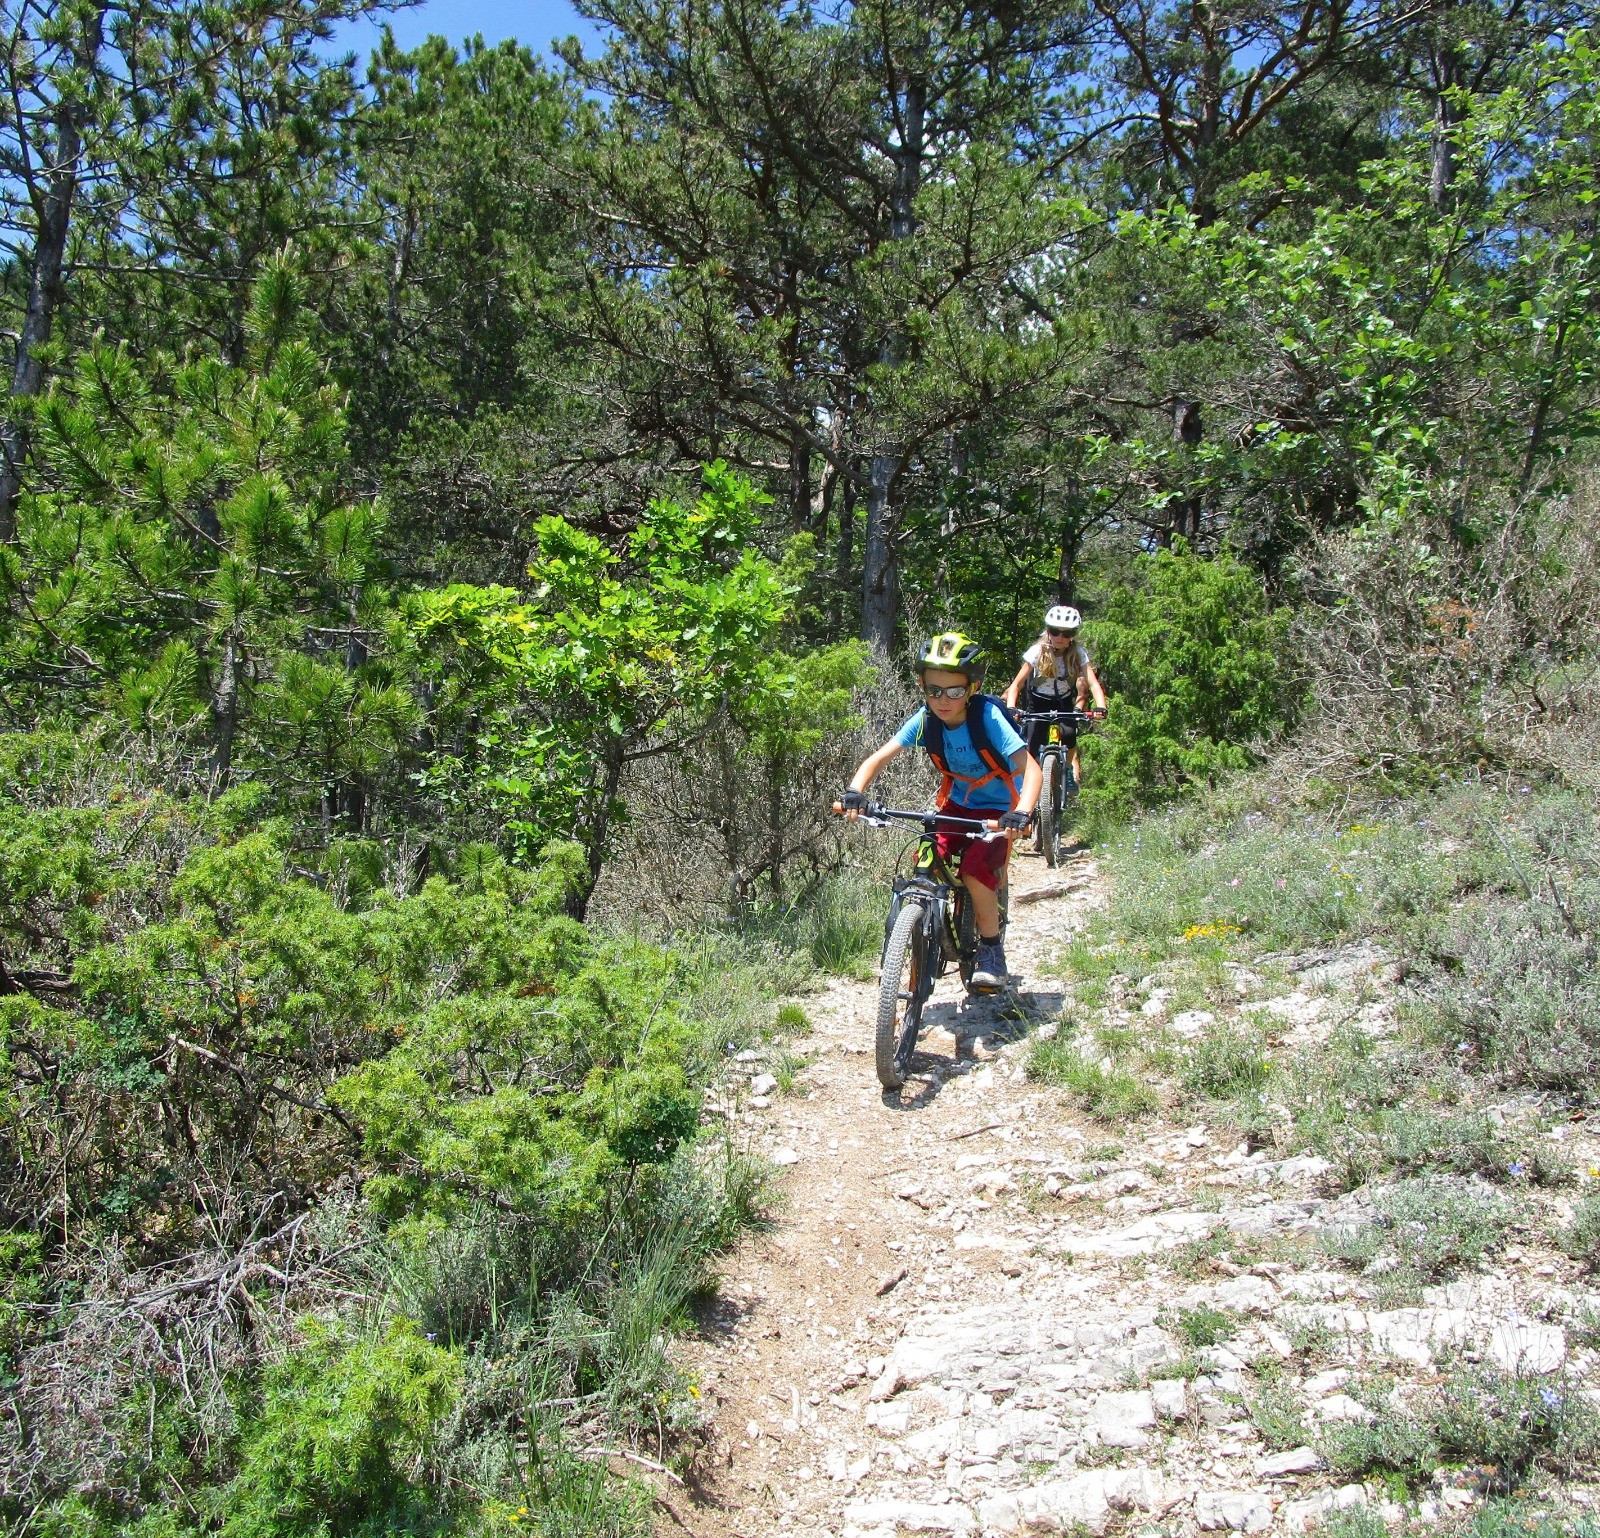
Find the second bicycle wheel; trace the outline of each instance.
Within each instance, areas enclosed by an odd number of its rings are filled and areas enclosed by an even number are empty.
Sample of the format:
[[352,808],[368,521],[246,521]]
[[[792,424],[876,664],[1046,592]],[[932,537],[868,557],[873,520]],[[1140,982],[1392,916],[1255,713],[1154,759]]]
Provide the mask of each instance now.
[[881,1084],[887,1089],[899,1089],[904,1083],[915,1048],[922,1009],[931,982],[927,952],[928,941],[924,925],[925,909],[920,902],[908,902],[901,910],[884,949],[876,1033],[876,1070]]
[[1049,867],[1053,868],[1058,865],[1060,828],[1063,799],[1063,757],[1058,751],[1047,754],[1042,765],[1043,781],[1038,809],[1039,842]]

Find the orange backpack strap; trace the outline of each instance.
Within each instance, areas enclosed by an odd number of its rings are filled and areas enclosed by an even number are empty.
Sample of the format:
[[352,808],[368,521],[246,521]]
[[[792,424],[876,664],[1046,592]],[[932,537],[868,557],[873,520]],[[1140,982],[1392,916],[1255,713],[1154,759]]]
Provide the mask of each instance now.
[[1005,782],[1012,810],[1020,800],[1010,763],[997,753],[990,742],[983,717],[990,696],[980,694],[973,698],[967,717],[968,730],[976,752],[989,772],[973,780],[956,774],[950,767],[944,753],[944,731],[942,722],[924,707],[924,719],[919,738],[942,777],[939,799],[940,804],[946,804],[957,779],[964,784],[969,795],[997,778]]

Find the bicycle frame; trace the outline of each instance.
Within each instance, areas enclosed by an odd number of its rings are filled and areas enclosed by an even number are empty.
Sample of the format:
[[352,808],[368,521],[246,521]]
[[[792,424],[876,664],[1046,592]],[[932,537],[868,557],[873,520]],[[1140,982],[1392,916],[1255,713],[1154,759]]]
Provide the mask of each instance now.
[[944,856],[938,850],[934,833],[929,831],[919,840],[912,874],[896,874],[892,882],[892,897],[885,925],[885,946],[909,894],[916,894],[922,901],[928,916],[925,925],[929,940],[937,944],[932,977],[943,976],[948,969],[950,957],[960,955],[959,923],[961,914],[969,900],[964,887]]
[[963,916],[969,911],[970,897],[956,872],[937,848],[936,835],[940,830],[972,833],[987,837],[996,837],[996,829],[987,821],[943,815],[935,811],[911,812],[877,805],[860,814],[869,825],[885,826],[894,820],[920,823],[922,829],[912,873],[896,875],[892,884],[892,898],[885,925],[885,945],[909,895],[915,895],[927,912],[926,931],[929,941],[938,944],[927,987],[930,992],[932,978],[945,975],[953,958],[967,968],[975,961],[975,934],[971,943],[963,946]]
[[[968,985],[975,970],[977,943],[969,893],[936,843],[940,830],[974,833],[988,839],[999,835],[997,822],[942,815],[935,811],[916,812],[869,804],[857,814],[870,826],[886,827],[893,821],[913,822],[922,828],[911,871],[895,875],[880,964],[880,991],[876,1028],[876,1064],[879,1080],[887,1090],[898,1090],[905,1082],[920,1027],[921,1012],[939,978],[955,958]],[[1002,888],[1002,925],[1005,904]]]

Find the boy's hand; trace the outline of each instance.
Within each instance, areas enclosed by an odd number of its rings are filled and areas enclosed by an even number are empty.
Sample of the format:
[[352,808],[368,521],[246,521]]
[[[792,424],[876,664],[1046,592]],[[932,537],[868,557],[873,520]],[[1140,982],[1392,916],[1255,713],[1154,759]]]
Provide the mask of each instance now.
[[1004,813],[999,820],[999,827],[1002,831],[1011,832],[1026,832],[1031,826],[1033,819],[1033,814],[1017,810],[1011,810]]
[[844,791],[840,802],[844,815],[850,820],[856,820],[860,812],[865,811],[870,804],[869,800],[865,792],[853,789]]

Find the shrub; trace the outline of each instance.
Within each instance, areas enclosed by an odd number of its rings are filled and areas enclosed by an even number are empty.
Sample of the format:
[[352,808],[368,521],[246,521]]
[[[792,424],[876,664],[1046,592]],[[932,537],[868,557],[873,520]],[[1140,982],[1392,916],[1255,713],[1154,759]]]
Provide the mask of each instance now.
[[331,1531],[353,1535],[423,1532],[433,1528],[442,1501],[439,1493],[414,1482],[407,1467],[427,1453],[460,1392],[462,1371],[458,1358],[424,1340],[413,1324],[396,1320],[380,1338],[353,1341],[313,1322],[307,1325],[305,1342],[267,1374],[259,1419],[246,1438],[241,1470],[228,1491],[223,1538],[308,1538]]
[[1227,552],[1205,559],[1181,545],[1140,558],[1140,585],[1114,592],[1095,626],[1097,666],[1110,685],[1111,710],[1103,729],[1085,740],[1084,811],[1090,818],[1125,815],[1138,806],[1167,802],[1193,781],[1206,781],[1250,763],[1250,745],[1271,735],[1283,722],[1287,694],[1279,656],[1286,618],[1269,610],[1258,579]]
[[1365,1504],[1335,1510],[1329,1513],[1313,1531],[1325,1538],[1388,1538],[1389,1530],[1381,1514]]
[[1566,1477],[1593,1466],[1600,1449],[1600,1417],[1579,1383],[1560,1379],[1525,1377],[1483,1367],[1453,1371],[1436,1388],[1414,1399],[1412,1410],[1399,1410],[1388,1404],[1373,1404],[1377,1417],[1369,1424],[1341,1423],[1325,1431],[1323,1450],[1333,1468],[1353,1475],[1388,1470],[1415,1486],[1428,1478],[1440,1461],[1480,1464],[1495,1469],[1497,1484],[1509,1491],[1535,1466]]
[[1461,1531],[1461,1538],[1600,1538],[1600,1525],[1593,1517],[1566,1514],[1520,1499],[1491,1499],[1475,1512]]
[[1441,1451],[1447,1459],[1482,1463],[1498,1470],[1497,1484],[1507,1491],[1515,1486],[1526,1471],[1536,1465],[1567,1478],[1591,1466],[1600,1447],[1600,1418],[1581,1383],[1564,1380],[1508,1374],[1489,1368],[1454,1373],[1442,1384],[1433,1417]]
[[1179,1334],[1191,1349],[1198,1350],[1217,1345],[1233,1337],[1237,1329],[1237,1322],[1231,1314],[1207,1305],[1202,1305],[1189,1309],[1179,1309],[1168,1326]]
[[1478,905],[1459,922],[1456,932],[1445,944],[1452,965],[1440,981],[1440,1003],[1448,1026],[1475,1047],[1483,1063],[1508,1083],[1526,1083],[1591,1101],[1600,1067],[1600,954],[1595,937],[1600,931],[1600,879],[1585,876],[1561,893],[1552,872],[1541,889],[1519,902]]
[[1370,1423],[1342,1422],[1325,1430],[1321,1450],[1331,1468],[1345,1474],[1392,1473],[1413,1484],[1427,1477],[1438,1461],[1438,1444],[1432,1429],[1424,1419],[1384,1406]]
[[1439,1277],[1461,1266],[1475,1263],[1486,1253],[1502,1244],[1513,1208],[1503,1196],[1480,1183],[1443,1177],[1432,1177],[1402,1182],[1378,1194],[1376,1203],[1391,1246],[1402,1262],[1413,1266],[1425,1276]]
[[1385,1253],[1413,1275],[1425,1279],[1442,1277],[1464,1265],[1473,1264],[1502,1243],[1514,1209],[1506,1198],[1480,1182],[1441,1176],[1403,1181],[1374,1193],[1374,1221],[1341,1227],[1323,1236],[1326,1249],[1340,1259],[1363,1264]]

